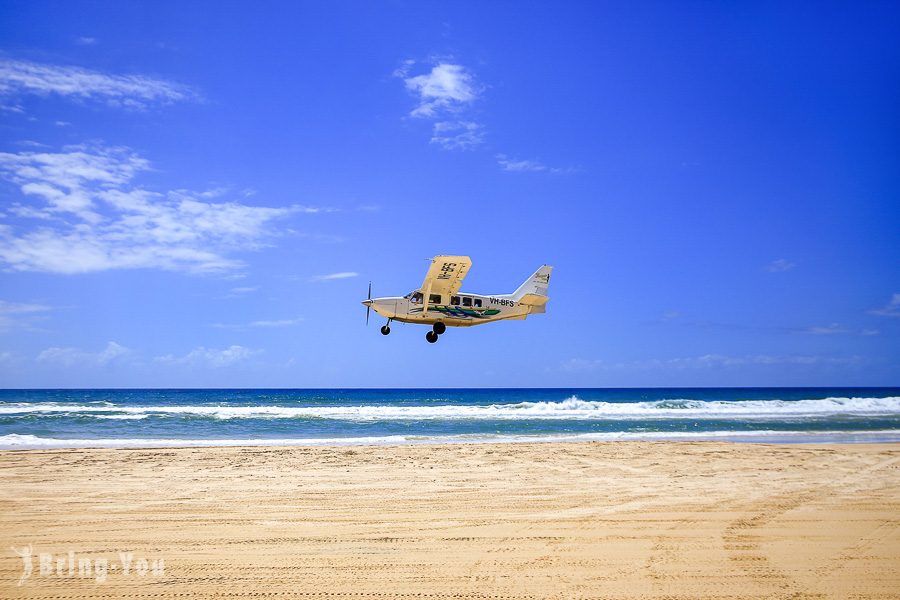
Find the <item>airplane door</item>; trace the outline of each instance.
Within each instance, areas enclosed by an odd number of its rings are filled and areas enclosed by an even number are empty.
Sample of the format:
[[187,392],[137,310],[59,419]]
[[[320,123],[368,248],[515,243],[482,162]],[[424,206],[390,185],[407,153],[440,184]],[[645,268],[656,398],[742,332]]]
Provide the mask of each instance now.
[[398,314],[412,317],[420,314],[420,310],[422,306],[422,302],[413,302],[409,299],[404,298],[397,301],[399,302],[398,310]]

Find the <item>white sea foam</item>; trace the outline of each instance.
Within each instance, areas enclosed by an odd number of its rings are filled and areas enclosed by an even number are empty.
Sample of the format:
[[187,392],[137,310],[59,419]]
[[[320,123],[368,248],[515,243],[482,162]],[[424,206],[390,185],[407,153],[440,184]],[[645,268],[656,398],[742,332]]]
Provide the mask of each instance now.
[[238,439],[162,439],[142,438],[62,439],[14,434],[0,436],[0,450],[79,448],[164,448],[187,447],[283,446],[405,445],[414,444],[535,443],[593,441],[664,441],[669,440],[692,441],[728,441],[770,443],[855,443],[900,442],[900,429],[877,431],[844,431],[840,432],[782,431],[763,430],[757,431],[663,432],[612,432],[575,434],[519,435],[481,434],[432,436],[405,436],[399,435],[363,437],[322,438]]
[[678,399],[629,403],[586,401],[573,396],[561,401],[528,402],[484,405],[411,405],[280,406],[191,405],[171,406],[121,406],[54,403],[9,403],[0,405],[0,416],[21,416],[45,414],[116,419],[134,419],[187,416],[227,419],[255,418],[260,419],[311,418],[358,421],[431,420],[633,420],[656,419],[788,419],[845,416],[900,416],[900,397],[872,398],[868,397],[782,400],[710,401]]

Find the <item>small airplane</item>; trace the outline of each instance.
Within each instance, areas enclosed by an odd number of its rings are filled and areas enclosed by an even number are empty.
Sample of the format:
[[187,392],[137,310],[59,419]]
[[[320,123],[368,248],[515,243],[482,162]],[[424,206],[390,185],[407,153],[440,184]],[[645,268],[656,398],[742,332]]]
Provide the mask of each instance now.
[[451,256],[441,255],[433,258],[422,286],[402,297],[390,297],[372,298],[370,282],[368,298],[361,303],[367,307],[366,320],[368,325],[370,310],[388,318],[387,324],[380,328],[383,335],[389,335],[391,321],[431,325],[433,329],[426,334],[426,341],[434,344],[447,327],[465,327],[502,320],[524,320],[530,314],[544,313],[549,299],[547,293],[552,267],[545,265],[541,267],[512,294],[483,295],[459,292],[461,285],[472,264],[469,256]]

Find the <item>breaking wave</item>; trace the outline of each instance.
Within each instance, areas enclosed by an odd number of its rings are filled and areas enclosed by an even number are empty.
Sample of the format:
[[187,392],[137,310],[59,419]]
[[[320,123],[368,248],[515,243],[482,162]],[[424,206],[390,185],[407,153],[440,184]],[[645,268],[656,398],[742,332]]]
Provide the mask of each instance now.
[[564,400],[481,405],[450,404],[440,405],[366,405],[297,406],[261,405],[248,406],[232,405],[175,405],[137,406],[60,403],[0,403],[0,418],[15,418],[41,416],[58,416],[120,420],[136,420],[152,418],[269,419],[322,419],[354,421],[487,420],[578,420],[699,419],[786,419],[840,417],[900,416],[900,397],[837,397],[821,399],[777,400],[710,401],[679,399],[638,402],[618,402],[586,401],[573,396]]
[[307,438],[204,439],[150,438],[109,438],[63,439],[14,434],[0,436],[0,450],[85,448],[163,448],[196,447],[273,446],[336,446],[359,445],[438,444],[512,443],[576,442],[595,441],[663,441],[670,440],[693,441],[726,441],[772,443],[855,443],[900,442],[900,430],[825,432],[803,431],[774,431],[768,430],[748,431],[666,432],[616,432],[569,434],[523,435],[484,434],[470,435],[402,435],[351,437]]

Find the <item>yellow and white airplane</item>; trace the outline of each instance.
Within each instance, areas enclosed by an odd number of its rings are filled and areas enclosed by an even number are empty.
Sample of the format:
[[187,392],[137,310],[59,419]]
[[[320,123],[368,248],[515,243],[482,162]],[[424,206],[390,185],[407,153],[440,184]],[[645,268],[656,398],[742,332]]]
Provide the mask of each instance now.
[[390,297],[372,298],[370,282],[368,298],[361,303],[367,307],[367,324],[371,309],[388,319],[387,324],[381,327],[381,333],[387,336],[390,332],[390,322],[395,321],[431,325],[433,329],[426,334],[427,341],[434,344],[447,327],[465,327],[502,320],[524,320],[530,314],[544,313],[549,298],[547,293],[552,267],[545,265],[540,268],[512,294],[483,295],[459,292],[461,285],[472,264],[469,256],[448,256],[440,255],[433,258],[422,286],[402,297]]

